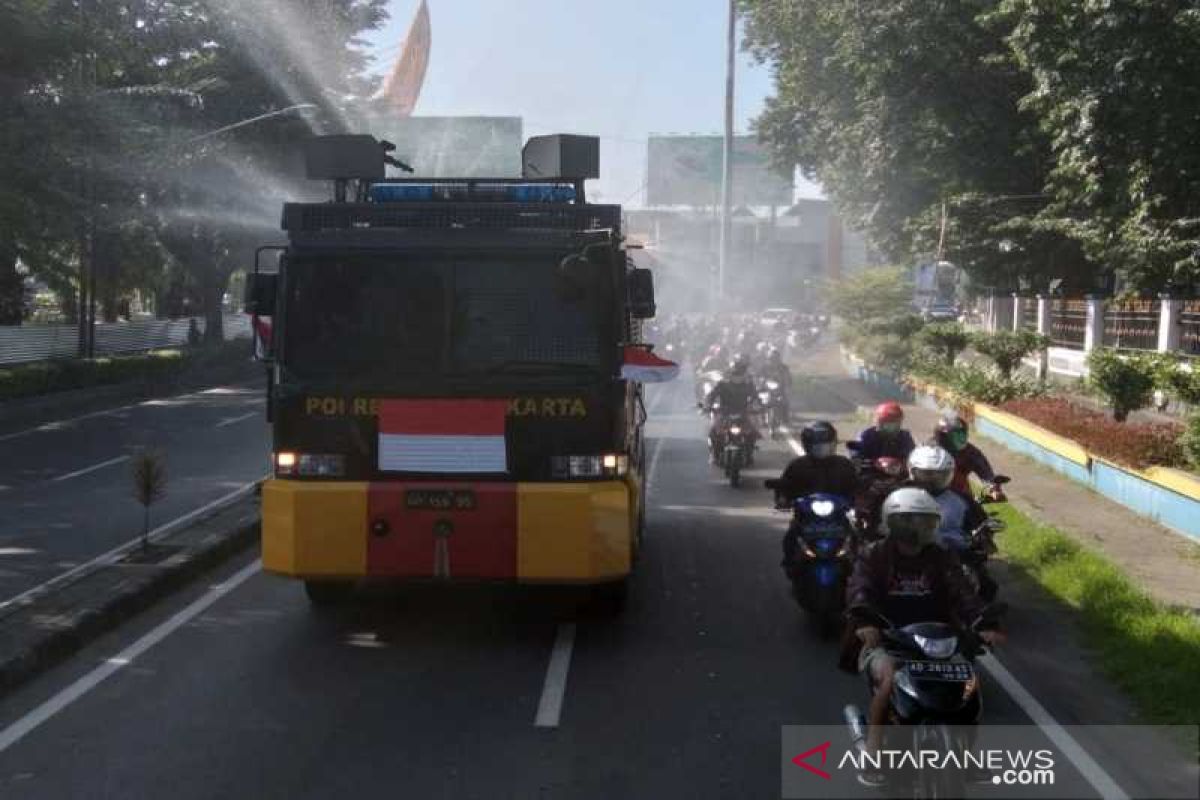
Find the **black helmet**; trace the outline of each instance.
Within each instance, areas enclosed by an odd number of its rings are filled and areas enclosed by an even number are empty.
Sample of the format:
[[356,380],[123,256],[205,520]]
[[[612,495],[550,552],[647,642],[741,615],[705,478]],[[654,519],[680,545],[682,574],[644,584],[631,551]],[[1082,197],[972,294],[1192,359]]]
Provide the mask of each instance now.
[[731,374],[738,377],[746,375],[749,369],[750,363],[749,359],[744,355],[739,354],[734,359],[731,366]]
[[803,428],[800,434],[801,443],[806,454],[815,458],[825,458],[835,455],[838,435],[834,426],[826,421],[817,421],[808,424]]
[[969,430],[967,422],[955,413],[949,412],[940,418],[935,429],[936,440],[941,447],[953,453],[963,449],[969,440]]

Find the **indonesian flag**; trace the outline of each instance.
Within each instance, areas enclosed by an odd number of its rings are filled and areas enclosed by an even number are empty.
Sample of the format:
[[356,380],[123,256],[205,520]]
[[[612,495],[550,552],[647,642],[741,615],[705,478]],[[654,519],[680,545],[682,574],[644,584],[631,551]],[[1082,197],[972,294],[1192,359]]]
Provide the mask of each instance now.
[[508,470],[505,438],[506,400],[385,400],[380,405],[379,414],[378,469],[383,472],[451,474],[481,474],[504,473]]
[[680,366],[676,363],[656,356],[647,347],[631,346],[625,347],[621,374],[622,379],[632,381],[644,383],[662,383],[674,380],[680,374]]
[[271,321],[258,316],[253,316],[252,323],[255,346],[255,356],[262,359],[266,359],[270,351],[270,344],[272,340],[272,326]]

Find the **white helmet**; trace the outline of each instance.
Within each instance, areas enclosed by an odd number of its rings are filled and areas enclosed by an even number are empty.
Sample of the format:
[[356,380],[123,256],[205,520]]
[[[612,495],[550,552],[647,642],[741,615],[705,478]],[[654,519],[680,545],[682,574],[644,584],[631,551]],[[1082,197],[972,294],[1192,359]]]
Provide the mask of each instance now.
[[954,476],[955,464],[953,457],[943,448],[936,446],[921,446],[914,449],[908,459],[909,472],[913,481],[923,489],[940,492],[949,486]]
[[941,508],[937,501],[925,490],[913,487],[895,489],[885,500],[882,507],[882,530],[885,536],[903,543],[923,547],[935,543],[937,539],[937,532],[941,519]]

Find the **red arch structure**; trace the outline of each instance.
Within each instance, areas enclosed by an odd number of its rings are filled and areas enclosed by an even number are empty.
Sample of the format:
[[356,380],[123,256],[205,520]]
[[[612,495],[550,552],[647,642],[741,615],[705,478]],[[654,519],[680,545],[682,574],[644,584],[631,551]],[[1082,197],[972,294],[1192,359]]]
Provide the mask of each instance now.
[[430,16],[427,1],[422,0],[409,30],[400,54],[392,70],[386,79],[378,96],[393,112],[402,117],[411,116],[421,93],[429,61],[432,41]]

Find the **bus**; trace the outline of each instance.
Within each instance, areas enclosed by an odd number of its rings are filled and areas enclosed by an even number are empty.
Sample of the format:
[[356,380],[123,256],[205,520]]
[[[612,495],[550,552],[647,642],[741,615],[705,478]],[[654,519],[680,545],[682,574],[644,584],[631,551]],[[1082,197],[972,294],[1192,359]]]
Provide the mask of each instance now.
[[308,178],[334,181],[333,202],[285,204],[282,215],[287,245],[261,248],[248,283],[247,309],[269,332],[261,350],[268,366],[268,418],[272,426],[272,474],[262,487],[262,558],[265,571],[301,580],[315,606],[344,601],[362,579],[573,585],[587,588],[594,602],[613,613],[621,610],[645,525],[646,461],[643,385],[623,369],[627,362],[647,363],[641,322],[654,316],[653,276],[636,266],[621,233],[621,207],[587,203],[584,182],[598,176],[599,140],[574,136],[535,137],[524,147],[525,178],[457,179],[386,178],[389,146],[368,136],[317,137],[307,146]]

